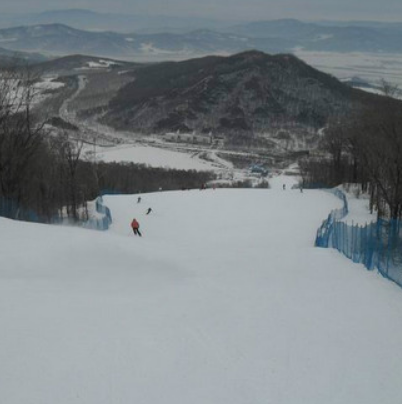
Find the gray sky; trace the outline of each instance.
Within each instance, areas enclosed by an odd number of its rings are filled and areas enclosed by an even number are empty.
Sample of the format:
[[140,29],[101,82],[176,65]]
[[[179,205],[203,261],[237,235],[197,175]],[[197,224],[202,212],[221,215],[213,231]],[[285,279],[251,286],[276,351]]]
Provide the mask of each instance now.
[[101,12],[141,14],[176,15],[182,17],[188,15],[218,19],[241,20],[262,20],[280,18],[297,18],[306,20],[321,19],[346,20],[359,20],[402,21],[402,0],[0,0],[0,12],[29,12],[73,8],[83,8]]

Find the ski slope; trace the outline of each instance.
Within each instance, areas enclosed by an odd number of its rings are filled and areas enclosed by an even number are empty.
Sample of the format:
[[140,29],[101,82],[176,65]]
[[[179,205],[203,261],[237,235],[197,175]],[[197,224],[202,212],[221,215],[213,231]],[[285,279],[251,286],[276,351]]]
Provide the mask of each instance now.
[[[104,197],[106,204],[111,208],[114,221],[110,231],[99,232],[74,228],[32,224],[0,219],[0,402],[7,404],[127,404],[227,404],[287,403],[292,404],[400,404],[402,400],[400,382],[402,375],[402,290],[377,274],[351,262],[335,251],[313,248],[316,230],[331,209],[340,207],[340,201],[326,192],[289,190],[292,179],[277,179],[272,190],[199,190],[143,194],[141,203],[137,203],[137,195]],[[129,224],[134,216],[140,221],[143,238],[133,237]],[[288,190],[282,191],[282,182],[287,180]],[[150,215],[144,215],[149,206],[154,210]]]

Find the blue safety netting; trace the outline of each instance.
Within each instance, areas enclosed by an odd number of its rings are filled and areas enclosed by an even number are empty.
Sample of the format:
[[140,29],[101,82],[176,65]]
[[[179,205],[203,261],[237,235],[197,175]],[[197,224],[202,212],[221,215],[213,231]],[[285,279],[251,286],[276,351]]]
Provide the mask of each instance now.
[[346,223],[341,220],[348,214],[348,206],[346,197],[344,193],[338,189],[330,191],[343,201],[343,206],[341,209],[333,210],[318,230],[315,245],[319,247],[336,249],[354,262],[364,264],[367,269],[371,270],[376,268],[385,277],[393,281],[402,287],[402,232],[400,220],[389,220],[379,219],[375,222],[361,226],[357,224],[351,225]]
[[[89,219],[84,221],[82,219],[77,223],[61,215],[52,217],[50,221],[49,218],[46,222],[62,224],[81,225],[86,228],[98,230],[107,230],[112,222],[112,217],[109,208],[104,205],[102,197],[100,195],[95,201],[95,206],[96,214],[92,215]],[[39,223],[45,221],[45,220],[37,215],[35,211],[22,208],[20,204],[16,200],[0,197],[0,216],[12,219],[22,220],[32,222],[37,222]]]
[[104,205],[102,196],[100,196],[95,200],[95,204],[96,212],[98,213],[97,217],[92,217],[84,223],[84,227],[97,230],[108,230],[109,226],[112,222],[112,218],[110,210],[107,206]]
[[40,222],[40,219],[36,213],[32,210],[22,208],[20,204],[14,199],[0,197],[0,216],[12,219],[26,220],[32,222]]

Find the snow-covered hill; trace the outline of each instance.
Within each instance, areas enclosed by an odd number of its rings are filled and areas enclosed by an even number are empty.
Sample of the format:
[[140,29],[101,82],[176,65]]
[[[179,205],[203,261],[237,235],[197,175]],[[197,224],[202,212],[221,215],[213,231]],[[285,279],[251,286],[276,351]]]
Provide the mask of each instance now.
[[[110,230],[104,233],[73,228],[31,224],[0,219],[0,402],[10,404],[65,404],[73,402],[91,404],[131,403],[141,404],[174,403],[210,404],[281,403],[397,404],[401,402],[402,353],[400,346],[402,335],[402,294],[399,288],[334,251],[313,248],[315,231],[331,209],[341,205],[336,198],[324,192],[312,191],[282,190],[282,180],[276,180],[272,190],[215,190],[166,192],[142,195],[142,202],[137,204],[137,195],[104,197],[115,219]],[[134,237],[129,226],[133,216],[140,221],[143,238]],[[144,214],[149,206],[154,210],[149,216]]]

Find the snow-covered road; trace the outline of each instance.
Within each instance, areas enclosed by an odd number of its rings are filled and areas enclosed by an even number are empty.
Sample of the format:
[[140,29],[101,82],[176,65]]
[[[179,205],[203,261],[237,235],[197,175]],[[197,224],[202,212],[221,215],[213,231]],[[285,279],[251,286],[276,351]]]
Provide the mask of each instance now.
[[[227,404],[285,403],[294,404],[375,404],[400,404],[402,400],[400,382],[402,375],[402,290],[395,285],[351,262],[335,251],[313,248],[315,231],[331,209],[340,206],[340,201],[323,191],[282,191],[281,180],[273,190],[215,190],[166,192],[142,195],[142,202],[137,204],[137,196],[107,196],[105,201],[112,211],[114,221],[110,231],[103,233],[85,230],[20,223],[0,219],[0,402],[10,404],[62,404],[73,403],[98,404],[125,403],[148,404]],[[140,221],[143,238],[133,237],[129,223],[134,216]],[[144,214],[149,206],[154,211],[149,215]]]

